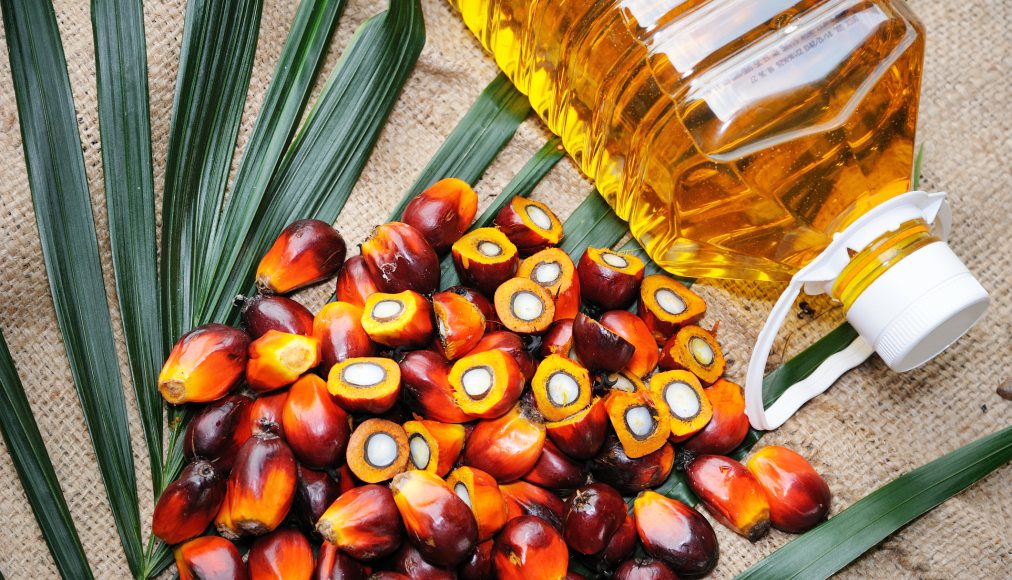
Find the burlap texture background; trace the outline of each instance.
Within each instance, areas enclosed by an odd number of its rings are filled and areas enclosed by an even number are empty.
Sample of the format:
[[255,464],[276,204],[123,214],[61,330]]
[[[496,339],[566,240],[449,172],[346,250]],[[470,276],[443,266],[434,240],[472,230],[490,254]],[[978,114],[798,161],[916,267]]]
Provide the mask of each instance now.
[[[1010,246],[1007,229],[1012,221],[1012,185],[1007,158],[1012,130],[1012,85],[1008,57],[1012,52],[1007,29],[1012,20],[1012,3],[1001,0],[912,1],[929,32],[919,137],[925,145],[925,187],[951,192],[955,208],[954,247],[993,295],[993,304],[984,321],[934,363],[905,375],[893,375],[875,358],[850,374],[763,443],[782,443],[800,451],[824,474],[834,493],[834,513],[902,473],[1012,422],[1012,403],[997,398],[994,388],[1010,378]],[[102,579],[128,576],[72,382],[53,311],[28,186],[6,50],[0,52],[0,192],[0,320],[94,571]],[[351,245],[362,241],[371,225],[383,219],[497,69],[442,0],[423,0],[429,40],[355,192],[337,224]],[[1007,466],[904,529],[843,572],[845,576],[917,578],[965,577],[996,578],[1012,576],[1012,468]],[[82,143],[99,232],[110,305],[118,323],[105,217],[91,26],[87,0],[57,0],[55,4],[77,107]],[[156,187],[161,188],[185,1],[162,0],[145,3]],[[0,569],[7,578],[54,577],[56,572],[7,453],[0,453]],[[749,351],[779,286],[718,282],[697,285],[710,302],[708,321],[721,320],[721,339],[732,362],[730,376],[740,380]],[[245,143],[296,7],[296,0],[267,0],[240,144]],[[484,206],[547,138],[546,129],[535,119],[529,119],[476,187]],[[722,555],[715,577],[730,577],[791,539],[778,531],[753,546],[717,525]],[[545,179],[534,195],[566,216],[591,187],[566,160]],[[841,319],[826,301],[815,300],[818,320],[798,322],[783,334],[776,356],[782,360]],[[350,0],[321,76],[321,85],[356,26],[386,5],[380,0]],[[151,512],[151,489],[143,440],[128,388],[135,456],[145,528]],[[315,309],[324,300],[324,290],[302,296]]]

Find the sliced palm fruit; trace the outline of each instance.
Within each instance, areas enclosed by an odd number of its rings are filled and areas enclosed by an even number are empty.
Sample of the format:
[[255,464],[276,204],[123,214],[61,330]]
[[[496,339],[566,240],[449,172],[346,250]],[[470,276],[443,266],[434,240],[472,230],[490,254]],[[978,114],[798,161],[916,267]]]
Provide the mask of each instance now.
[[492,296],[498,286],[515,275],[519,264],[519,257],[517,248],[499,229],[486,227],[473,230],[453,243],[451,251],[454,264],[460,278],[465,285],[476,289],[488,296]]
[[617,371],[609,374],[605,376],[605,384],[612,390],[634,393],[646,389],[644,382],[637,376],[627,371]]
[[525,382],[524,376],[520,368],[512,357],[497,348],[463,357],[454,364],[449,375],[449,381],[454,390],[454,399],[461,410],[474,417],[489,419],[499,417],[512,408],[521,395]]
[[362,326],[373,341],[394,348],[419,348],[427,346],[431,342],[433,331],[432,317],[433,313],[431,304],[420,294],[410,289],[396,294],[376,293],[368,297],[362,316]]
[[270,330],[250,344],[246,372],[246,383],[256,392],[263,393],[284,387],[293,383],[301,376],[320,362],[320,348],[319,341],[313,337]]
[[670,431],[667,409],[665,403],[654,399],[648,391],[629,393],[621,391],[612,391],[605,399],[605,405],[613,428],[627,456],[634,459],[645,456],[661,448],[667,441]]
[[555,316],[555,306],[553,298],[549,291],[530,279],[517,277],[507,280],[496,289],[494,299],[497,314],[503,325],[511,331],[523,334],[536,334],[545,331],[553,321]]
[[616,252],[606,248],[598,248],[588,247],[577,264],[577,274],[580,281],[581,293],[583,300],[604,310],[618,310],[627,308],[635,300],[644,276],[644,262],[633,254]]
[[373,418],[361,423],[353,432],[350,438],[347,451],[347,464],[357,478],[367,483],[377,483],[389,480],[406,469],[409,461],[409,446],[406,432],[400,425],[383,419]]
[[578,312],[581,300],[579,279],[576,274],[576,267],[567,253],[559,248],[548,248],[526,258],[521,262],[517,272],[517,276],[533,280],[549,291],[554,298],[555,304],[555,320],[568,319],[574,318]]
[[463,449],[466,436],[466,429],[461,425],[428,420],[414,420],[404,423],[403,427],[408,437],[409,455],[409,467],[432,472],[441,477],[449,473]]
[[696,323],[706,313],[706,305],[702,298],[675,279],[662,274],[655,274],[644,278],[641,284],[637,312],[649,329],[659,345],[663,344],[682,326]]
[[495,223],[502,232],[515,244],[522,255],[530,255],[551,246],[555,246],[561,241],[563,234],[563,226],[561,222],[548,206],[542,203],[522,197],[516,196],[505,206],[500,210],[495,219]]
[[572,360],[559,355],[550,355],[540,363],[531,384],[537,406],[547,421],[560,421],[581,411],[590,404],[592,387],[589,371]]
[[400,392],[401,382],[400,368],[394,360],[382,357],[356,357],[346,359],[332,367],[328,376],[327,387],[331,395],[346,410],[354,412],[381,414],[391,409],[396,402]]
[[626,310],[614,310],[604,313],[600,318],[601,324],[633,345],[634,349],[633,355],[627,363],[626,369],[637,376],[644,377],[653,372],[659,361],[659,351],[649,329],[639,317]]
[[680,441],[702,430],[712,418],[712,407],[697,377],[684,369],[657,373],[650,378],[649,388],[654,398],[665,402],[670,414],[671,439],[676,442]]
[[484,335],[486,327],[486,320],[479,307],[463,296],[448,291],[435,293],[432,298],[433,308],[436,320],[436,348],[449,360],[455,360],[466,354],[475,347]]
[[447,479],[447,483],[457,496],[471,508],[478,525],[478,538],[480,542],[490,539],[504,526],[507,520],[507,507],[497,482],[492,476],[485,472],[474,468],[463,466],[453,471]]
[[684,369],[694,373],[703,383],[712,384],[724,374],[726,363],[722,350],[713,333],[698,326],[690,325],[682,328],[672,337],[667,342],[662,349],[660,363],[661,368],[668,370],[675,369]]

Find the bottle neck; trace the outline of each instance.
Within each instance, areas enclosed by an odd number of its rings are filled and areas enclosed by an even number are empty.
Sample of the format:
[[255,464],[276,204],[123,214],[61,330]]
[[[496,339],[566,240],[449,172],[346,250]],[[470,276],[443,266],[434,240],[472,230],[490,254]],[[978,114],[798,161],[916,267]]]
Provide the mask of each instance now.
[[850,261],[833,283],[831,295],[841,302],[846,310],[850,309],[856,299],[879,277],[904,258],[925,246],[941,240],[932,234],[930,225],[924,219],[914,219],[903,223],[895,230],[886,232],[875,239],[859,252],[853,255]]

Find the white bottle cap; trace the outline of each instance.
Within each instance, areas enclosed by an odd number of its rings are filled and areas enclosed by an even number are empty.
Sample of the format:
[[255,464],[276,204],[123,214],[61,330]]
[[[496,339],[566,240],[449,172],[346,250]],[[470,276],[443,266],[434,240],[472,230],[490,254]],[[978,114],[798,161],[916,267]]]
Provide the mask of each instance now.
[[894,264],[860,294],[847,312],[847,319],[863,338],[869,342],[887,365],[894,371],[905,372],[928,362],[969,330],[983,314],[989,302],[989,295],[945,242],[935,242],[917,250]]

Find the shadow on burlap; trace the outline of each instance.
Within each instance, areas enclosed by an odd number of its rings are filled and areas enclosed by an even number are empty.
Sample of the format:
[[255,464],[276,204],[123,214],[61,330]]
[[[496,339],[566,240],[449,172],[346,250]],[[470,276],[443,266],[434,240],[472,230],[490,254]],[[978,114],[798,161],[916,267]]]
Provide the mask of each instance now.
[[[992,0],[912,3],[929,30],[919,139],[926,145],[924,188],[951,191],[955,204],[954,247],[993,295],[993,305],[984,320],[966,337],[931,364],[904,375],[892,375],[876,357],[846,377],[763,443],[787,444],[809,458],[833,488],[835,513],[902,473],[1012,422],[1012,403],[997,398],[994,388],[1010,378],[1010,244],[1004,230],[1012,221],[1007,151],[1012,150],[1012,89],[1006,57],[1012,50],[1006,31],[1012,5]],[[0,320],[96,576],[112,579],[128,575],[67,365],[54,316],[32,210],[6,51],[0,53],[0,150],[6,162],[0,187],[0,242],[2,257]],[[447,5],[439,0],[423,0],[429,41],[338,225],[352,246],[365,238],[371,225],[380,223],[496,70]],[[852,577],[1009,577],[1012,573],[1012,468],[1007,466],[896,534],[844,572]],[[115,305],[103,194],[92,41],[87,1],[58,0],[55,5],[70,71],[111,306]],[[147,2],[146,16],[156,187],[161,188],[183,16],[183,0]],[[731,360],[730,377],[740,381],[752,343],[780,286],[710,281],[697,286],[711,305],[706,322],[721,321],[720,338]],[[9,578],[51,577],[57,574],[6,452],[0,457],[0,510],[7,522],[0,530],[0,570]],[[245,143],[294,12],[296,1],[268,0],[239,146]],[[476,187],[484,206],[548,137],[543,125],[530,118]],[[791,539],[778,531],[753,546],[716,525],[722,553],[715,577],[730,577]],[[591,187],[566,160],[546,178],[534,194],[565,217]],[[841,315],[826,300],[813,300],[818,319],[794,322],[781,336],[774,359],[783,360],[838,323]],[[384,6],[380,1],[350,0],[321,76],[321,86],[357,25]],[[127,389],[144,528],[151,514],[151,488],[141,430]],[[317,288],[301,298],[318,309],[328,292]]]

